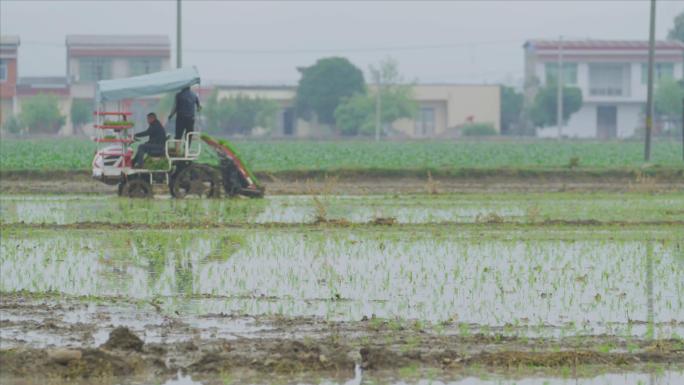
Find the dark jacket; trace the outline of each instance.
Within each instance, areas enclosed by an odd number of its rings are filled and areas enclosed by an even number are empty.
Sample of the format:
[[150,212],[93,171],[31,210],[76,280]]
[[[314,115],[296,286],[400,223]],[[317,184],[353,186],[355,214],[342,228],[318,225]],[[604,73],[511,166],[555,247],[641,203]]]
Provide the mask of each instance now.
[[201,108],[198,96],[187,87],[180,92],[176,94],[175,99],[175,103],[172,112],[170,116],[173,116],[175,114],[183,118],[194,118],[196,109],[200,109]]
[[162,146],[164,146],[166,141],[166,132],[159,120],[155,120],[149,125],[148,129],[142,132],[135,134],[136,138],[149,136],[149,139],[147,143]]

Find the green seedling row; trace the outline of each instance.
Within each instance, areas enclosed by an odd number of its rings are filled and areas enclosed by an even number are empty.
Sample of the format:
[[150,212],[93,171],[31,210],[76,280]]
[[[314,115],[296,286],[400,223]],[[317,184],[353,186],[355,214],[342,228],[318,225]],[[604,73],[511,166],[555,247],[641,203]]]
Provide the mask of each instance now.
[[[643,167],[643,144],[636,141],[611,141],[607,142],[591,141],[503,140],[474,142],[466,141],[363,142],[359,141],[235,141],[230,145],[241,155],[241,160],[255,172],[360,170],[370,171],[431,170],[448,172],[466,169],[498,169],[530,171],[545,170],[594,170],[637,169]],[[53,138],[23,140],[5,139],[0,142],[0,171],[32,170],[37,171],[81,171],[89,169],[96,146],[92,141],[84,138],[57,139]],[[674,141],[655,141],[651,166],[680,169],[684,168],[681,158],[681,143]],[[210,159],[210,151],[203,151],[203,160]]]

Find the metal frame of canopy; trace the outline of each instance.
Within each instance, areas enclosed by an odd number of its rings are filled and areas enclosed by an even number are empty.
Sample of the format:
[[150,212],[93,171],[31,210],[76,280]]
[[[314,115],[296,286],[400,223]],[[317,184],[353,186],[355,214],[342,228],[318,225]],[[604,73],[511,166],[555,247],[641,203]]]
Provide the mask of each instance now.
[[[93,177],[101,180],[106,183],[117,183],[121,178],[125,179],[129,176],[136,175],[149,179],[151,184],[155,174],[164,173],[168,184],[168,174],[173,168],[174,162],[181,161],[194,161],[199,157],[201,149],[199,131],[188,133],[181,140],[171,139],[166,141],[165,150],[165,157],[168,163],[167,169],[156,170],[132,168],[132,158],[133,152],[130,147],[134,140],[134,135],[129,130],[134,127],[133,122],[127,122],[132,113],[122,109],[122,100],[137,98],[171,92],[176,92],[182,89],[193,85],[200,84],[200,76],[195,66],[180,69],[160,72],[128,78],[98,81],[96,87],[95,109],[96,122],[94,126],[96,131],[94,141],[98,143],[98,150],[93,161]],[[116,111],[106,111],[106,102],[117,102]],[[172,154],[170,150],[178,144],[182,145],[182,154]],[[108,122],[107,117],[117,116],[122,119],[117,122]],[[190,146],[191,138],[195,138],[195,147]]]

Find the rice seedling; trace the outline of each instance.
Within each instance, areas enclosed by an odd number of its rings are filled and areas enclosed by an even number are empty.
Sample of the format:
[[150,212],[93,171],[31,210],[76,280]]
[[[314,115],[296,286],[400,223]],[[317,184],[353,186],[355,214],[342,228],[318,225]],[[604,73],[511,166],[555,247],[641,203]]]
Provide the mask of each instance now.
[[[95,296],[127,296],[140,299],[175,298],[174,310],[190,300],[203,303],[201,312],[226,313],[237,311],[253,315],[318,316],[329,319],[358,320],[367,315],[371,326],[379,326],[382,318],[388,320],[388,327],[424,328],[426,324],[450,323],[458,313],[459,332],[468,336],[474,332],[557,336],[609,333],[619,335],[682,335],[681,322],[684,272],[674,260],[678,257],[676,229],[661,229],[657,236],[665,242],[645,242],[641,238],[653,236],[653,229],[622,234],[622,238],[609,240],[595,238],[595,231],[572,231],[572,240],[563,240],[558,233],[532,229],[501,240],[493,230],[486,242],[482,242],[482,229],[460,230],[459,236],[434,234],[428,229],[414,228],[415,236],[406,236],[405,230],[385,227],[359,233],[356,229],[334,228],[311,233],[308,228],[254,231],[242,229],[199,231],[195,230],[118,232],[90,230],[3,232],[0,262],[0,292],[24,290]],[[643,265],[649,243],[653,256],[653,330],[645,322],[650,316],[644,305],[649,297]]]

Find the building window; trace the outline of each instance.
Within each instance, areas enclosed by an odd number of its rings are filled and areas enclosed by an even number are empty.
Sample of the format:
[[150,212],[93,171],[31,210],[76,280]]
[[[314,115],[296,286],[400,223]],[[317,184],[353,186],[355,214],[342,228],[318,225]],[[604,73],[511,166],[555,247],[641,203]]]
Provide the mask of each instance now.
[[0,59],[0,82],[6,82],[8,78],[8,66],[6,61]]
[[138,76],[161,71],[162,62],[160,58],[131,58],[129,61],[129,70],[130,76]]
[[630,96],[629,77],[629,69],[628,65],[619,63],[594,63],[589,65],[589,93],[593,96]]
[[424,107],[420,108],[416,121],[415,131],[416,135],[422,136],[426,136],[434,134],[435,126],[435,109],[431,107]]
[[[654,63],[654,81],[656,82],[664,78],[674,78],[674,63]],[[641,68],[641,84],[647,84],[648,80],[648,63],[642,63]]]
[[84,82],[93,82],[101,80],[112,79],[112,67],[110,59],[91,57],[93,58],[81,58],[79,62],[79,81]]
[[[577,85],[577,63],[563,63],[563,74],[564,84],[569,85]],[[545,66],[546,80],[546,84],[548,85],[557,83],[558,69],[558,63],[546,63]]]

